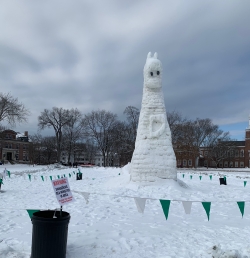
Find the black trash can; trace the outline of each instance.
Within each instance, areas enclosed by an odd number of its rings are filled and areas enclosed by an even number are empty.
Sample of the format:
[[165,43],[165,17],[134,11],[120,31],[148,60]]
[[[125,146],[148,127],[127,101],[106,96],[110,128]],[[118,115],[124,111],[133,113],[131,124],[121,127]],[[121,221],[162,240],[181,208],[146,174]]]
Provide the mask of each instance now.
[[76,176],[76,180],[82,180],[82,173],[77,173]]
[[227,185],[226,178],[219,178],[220,182],[220,185],[224,184],[222,185]]
[[[70,218],[70,214],[66,212],[62,211],[62,215],[60,218],[60,211],[56,211],[50,210],[44,210],[46,211],[41,211],[33,213],[33,215],[31,219],[33,224],[32,237],[31,258],[66,258],[67,240],[68,230],[68,226]],[[52,218],[55,213],[56,218]]]

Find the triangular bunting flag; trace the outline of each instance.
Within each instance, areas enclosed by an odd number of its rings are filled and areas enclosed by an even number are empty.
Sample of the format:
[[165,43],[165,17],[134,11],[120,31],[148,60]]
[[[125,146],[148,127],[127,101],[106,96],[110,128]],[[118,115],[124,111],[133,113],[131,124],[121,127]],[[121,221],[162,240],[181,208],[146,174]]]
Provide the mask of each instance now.
[[75,174],[75,171],[72,172]]
[[209,220],[210,214],[211,202],[202,202],[203,207],[205,210],[208,218],[208,222]]
[[161,205],[166,219],[167,221],[168,217],[168,216],[170,204],[170,200],[160,200]]
[[183,179],[185,175],[186,174],[182,174]]
[[69,172],[69,177],[71,177],[71,174]]
[[44,181],[44,177],[42,176],[41,175],[42,181]]
[[57,175],[57,178],[60,179],[60,175]]
[[33,214],[34,213],[39,211],[41,210],[27,210],[28,213],[30,218],[32,218]]
[[7,170],[7,172],[10,179],[10,171]]
[[65,177],[66,177],[65,173],[64,176]]
[[4,180],[0,178],[0,185],[3,184],[4,184],[3,181]]
[[50,177],[50,180],[52,180],[52,176],[48,176]]
[[90,193],[84,192],[82,192],[83,197],[84,196],[86,203],[87,205],[89,202],[89,197]]
[[140,198],[134,197],[134,200],[136,204],[138,212],[141,213],[143,213],[145,208],[145,204],[147,199],[145,198]]
[[244,188],[246,186],[247,182],[248,181],[244,181]]
[[191,201],[182,201],[182,204],[184,208],[186,214],[190,214],[191,213],[191,209],[192,203]]
[[192,179],[192,175],[190,175],[190,179]]
[[28,175],[30,182],[31,180],[31,175]]
[[212,179],[212,175],[209,175],[210,179],[211,181]]
[[244,212],[245,202],[237,202],[239,208],[242,215],[242,219],[243,218]]
[[3,178],[6,179],[7,171],[6,167],[3,172]]
[[202,179],[202,176],[199,176],[200,180]]

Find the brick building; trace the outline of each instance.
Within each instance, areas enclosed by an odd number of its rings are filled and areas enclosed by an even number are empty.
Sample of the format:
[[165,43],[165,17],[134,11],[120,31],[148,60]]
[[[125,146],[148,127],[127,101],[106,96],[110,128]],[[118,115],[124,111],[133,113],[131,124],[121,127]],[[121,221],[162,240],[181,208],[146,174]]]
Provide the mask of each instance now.
[[32,144],[29,140],[27,131],[24,132],[24,134],[19,134],[12,130],[5,130],[0,133],[0,152],[1,162],[20,163],[30,163],[30,156],[32,145]]
[[178,148],[174,148],[176,156],[177,163],[177,167],[182,167],[186,168],[190,167],[190,168],[199,166],[210,167],[230,168],[241,168],[250,167],[250,116],[249,119],[249,127],[245,131],[245,141],[230,141],[232,147],[231,150],[228,150],[224,158],[220,160],[217,164],[214,160],[209,157],[209,149],[205,147],[200,148],[199,153],[195,150],[189,147],[190,151],[182,146]]

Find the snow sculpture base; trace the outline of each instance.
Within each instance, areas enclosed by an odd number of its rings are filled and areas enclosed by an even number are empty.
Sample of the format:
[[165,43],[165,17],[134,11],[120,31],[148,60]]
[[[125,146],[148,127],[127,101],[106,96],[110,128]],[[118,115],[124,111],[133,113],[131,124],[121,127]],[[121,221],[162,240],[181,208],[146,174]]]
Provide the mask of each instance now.
[[131,168],[130,172],[132,181],[146,181],[150,182],[154,181],[158,178],[177,180],[176,159],[175,154],[173,150],[170,130],[167,119],[163,93],[161,84],[162,68],[161,62],[157,59],[157,53],[154,54],[153,58],[149,52],[144,69],[144,83],[142,103],[136,139],[135,148],[131,162]]

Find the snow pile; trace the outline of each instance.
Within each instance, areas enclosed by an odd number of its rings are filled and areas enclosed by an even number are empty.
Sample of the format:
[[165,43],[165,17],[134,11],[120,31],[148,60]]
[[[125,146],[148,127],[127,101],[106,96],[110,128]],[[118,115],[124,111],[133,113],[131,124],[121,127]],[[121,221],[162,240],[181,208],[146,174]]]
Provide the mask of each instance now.
[[176,160],[172,145],[171,134],[167,119],[163,93],[162,88],[162,66],[160,61],[157,57],[157,53],[156,52],[152,58],[151,53],[149,53],[144,68],[144,84],[142,102],[134,153],[131,163],[131,180],[140,182],[143,181],[149,181],[151,182],[157,180],[157,178],[172,179],[176,180]]

